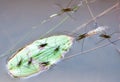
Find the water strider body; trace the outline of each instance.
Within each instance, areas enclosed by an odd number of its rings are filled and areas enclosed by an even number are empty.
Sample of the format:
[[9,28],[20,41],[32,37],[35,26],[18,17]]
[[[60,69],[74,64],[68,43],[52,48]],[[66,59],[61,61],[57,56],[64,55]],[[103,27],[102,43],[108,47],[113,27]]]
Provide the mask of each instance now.
[[112,38],[111,37],[111,36],[106,34],[101,34],[98,36],[106,39]]

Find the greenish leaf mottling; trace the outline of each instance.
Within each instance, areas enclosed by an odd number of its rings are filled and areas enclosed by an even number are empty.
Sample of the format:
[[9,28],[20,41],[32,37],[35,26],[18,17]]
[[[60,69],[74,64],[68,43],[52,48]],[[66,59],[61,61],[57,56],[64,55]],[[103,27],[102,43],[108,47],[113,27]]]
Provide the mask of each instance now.
[[73,42],[73,38],[69,36],[65,35],[55,35],[57,36],[53,36],[46,38],[34,41],[34,42],[17,51],[11,58],[10,57],[7,63],[7,68],[9,72],[9,73],[11,76],[20,78],[21,77],[27,77],[35,74],[40,73],[44,71],[49,69],[51,66],[55,64],[63,58],[64,58],[65,53],[71,48]]

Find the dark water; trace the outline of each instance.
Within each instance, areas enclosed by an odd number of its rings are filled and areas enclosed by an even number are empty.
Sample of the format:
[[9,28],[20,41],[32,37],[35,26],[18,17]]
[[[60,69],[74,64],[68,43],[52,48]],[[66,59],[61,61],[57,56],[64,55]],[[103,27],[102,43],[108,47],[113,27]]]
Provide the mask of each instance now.
[[[80,7],[78,11],[72,14],[71,13],[72,18],[69,18],[64,22],[57,27],[58,28],[54,27],[66,18],[65,17],[69,16],[66,14],[56,17],[45,23],[41,25],[39,25],[41,21],[48,18],[51,15],[58,12],[61,9],[54,4],[59,4],[63,6],[64,7],[68,4],[69,0],[0,0],[0,53],[1,55],[10,49],[14,48],[13,50],[19,49],[21,47],[30,43],[35,40],[40,38],[42,36],[46,37],[52,35],[62,34],[66,34],[70,33],[82,24],[91,19],[91,17],[85,3]],[[83,55],[79,55],[77,56],[62,62],[60,62],[49,70],[43,73],[28,79],[17,79],[11,78],[6,69],[6,65],[7,59],[12,55],[8,52],[7,56],[0,58],[0,82],[4,82],[2,81],[9,82],[48,82],[86,82],[120,82],[120,53],[118,53],[114,46],[110,44],[111,45],[90,52]],[[116,31],[120,28],[120,10],[115,10],[115,9],[100,18],[96,20],[99,24],[100,25],[106,25],[110,27],[111,28],[105,31],[110,34]],[[91,3],[90,2],[92,0],[89,0],[89,5],[94,15],[95,16],[117,3],[117,0],[96,0],[95,2]],[[85,39],[84,46],[84,50],[89,49],[96,47],[96,43],[100,40],[102,39],[97,36],[95,36]],[[67,56],[80,52],[82,41],[79,41],[74,43],[73,47],[67,55]],[[85,27],[87,27],[86,31],[87,31],[94,28],[93,22],[92,22]],[[119,36],[119,34],[113,36],[111,40],[116,40]],[[81,30],[76,32],[77,34],[86,32],[85,31],[85,29],[81,29]],[[73,6],[78,3],[78,0],[74,0],[71,6]],[[45,35],[48,31],[49,30],[55,28],[57,28],[53,30],[49,33]],[[116,42],[118,49],[120,45],[120,43],[119,42]],[[40,28],[33,29],[34,25]],[[107,40],[99,44],[105,43],[109,42]]]

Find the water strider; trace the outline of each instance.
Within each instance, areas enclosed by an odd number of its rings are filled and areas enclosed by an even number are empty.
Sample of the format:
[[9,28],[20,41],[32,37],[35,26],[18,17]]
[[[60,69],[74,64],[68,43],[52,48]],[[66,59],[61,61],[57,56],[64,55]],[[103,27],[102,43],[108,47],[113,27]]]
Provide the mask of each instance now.
[[55,4],[59,7],[60,7],[61,10],[57,13],[50,15],[48,19],[42,21],[42,24],[48,21],[52,18],[58,16],[59,16],[65,13],[70,17],[72,18],[71,14],[68,13],[72,12],[70,13],[75,13],[80,7],[82,4],[82,2],[85,0],[81,1],[83,0],[79,0],[79,3],[72,7],[70,7],[70,4],[73,3],[71,2],[75,0],[70,0],[67,6],[64,8],[59,4]]
[[[103,33],[102,33],[98,36],[102,38],[102,40],[98,41],[97,44],[104,40],[108,39],[107,40],[111,43],[111,40],[109,39],[111,39],[113,35],[118,34],[120,34],[120,30],[119,28],[119,32],[114,32],[110,34],[107,34],[104,30]],[[113,44],[113,43],[112,42],[112,44]]]

